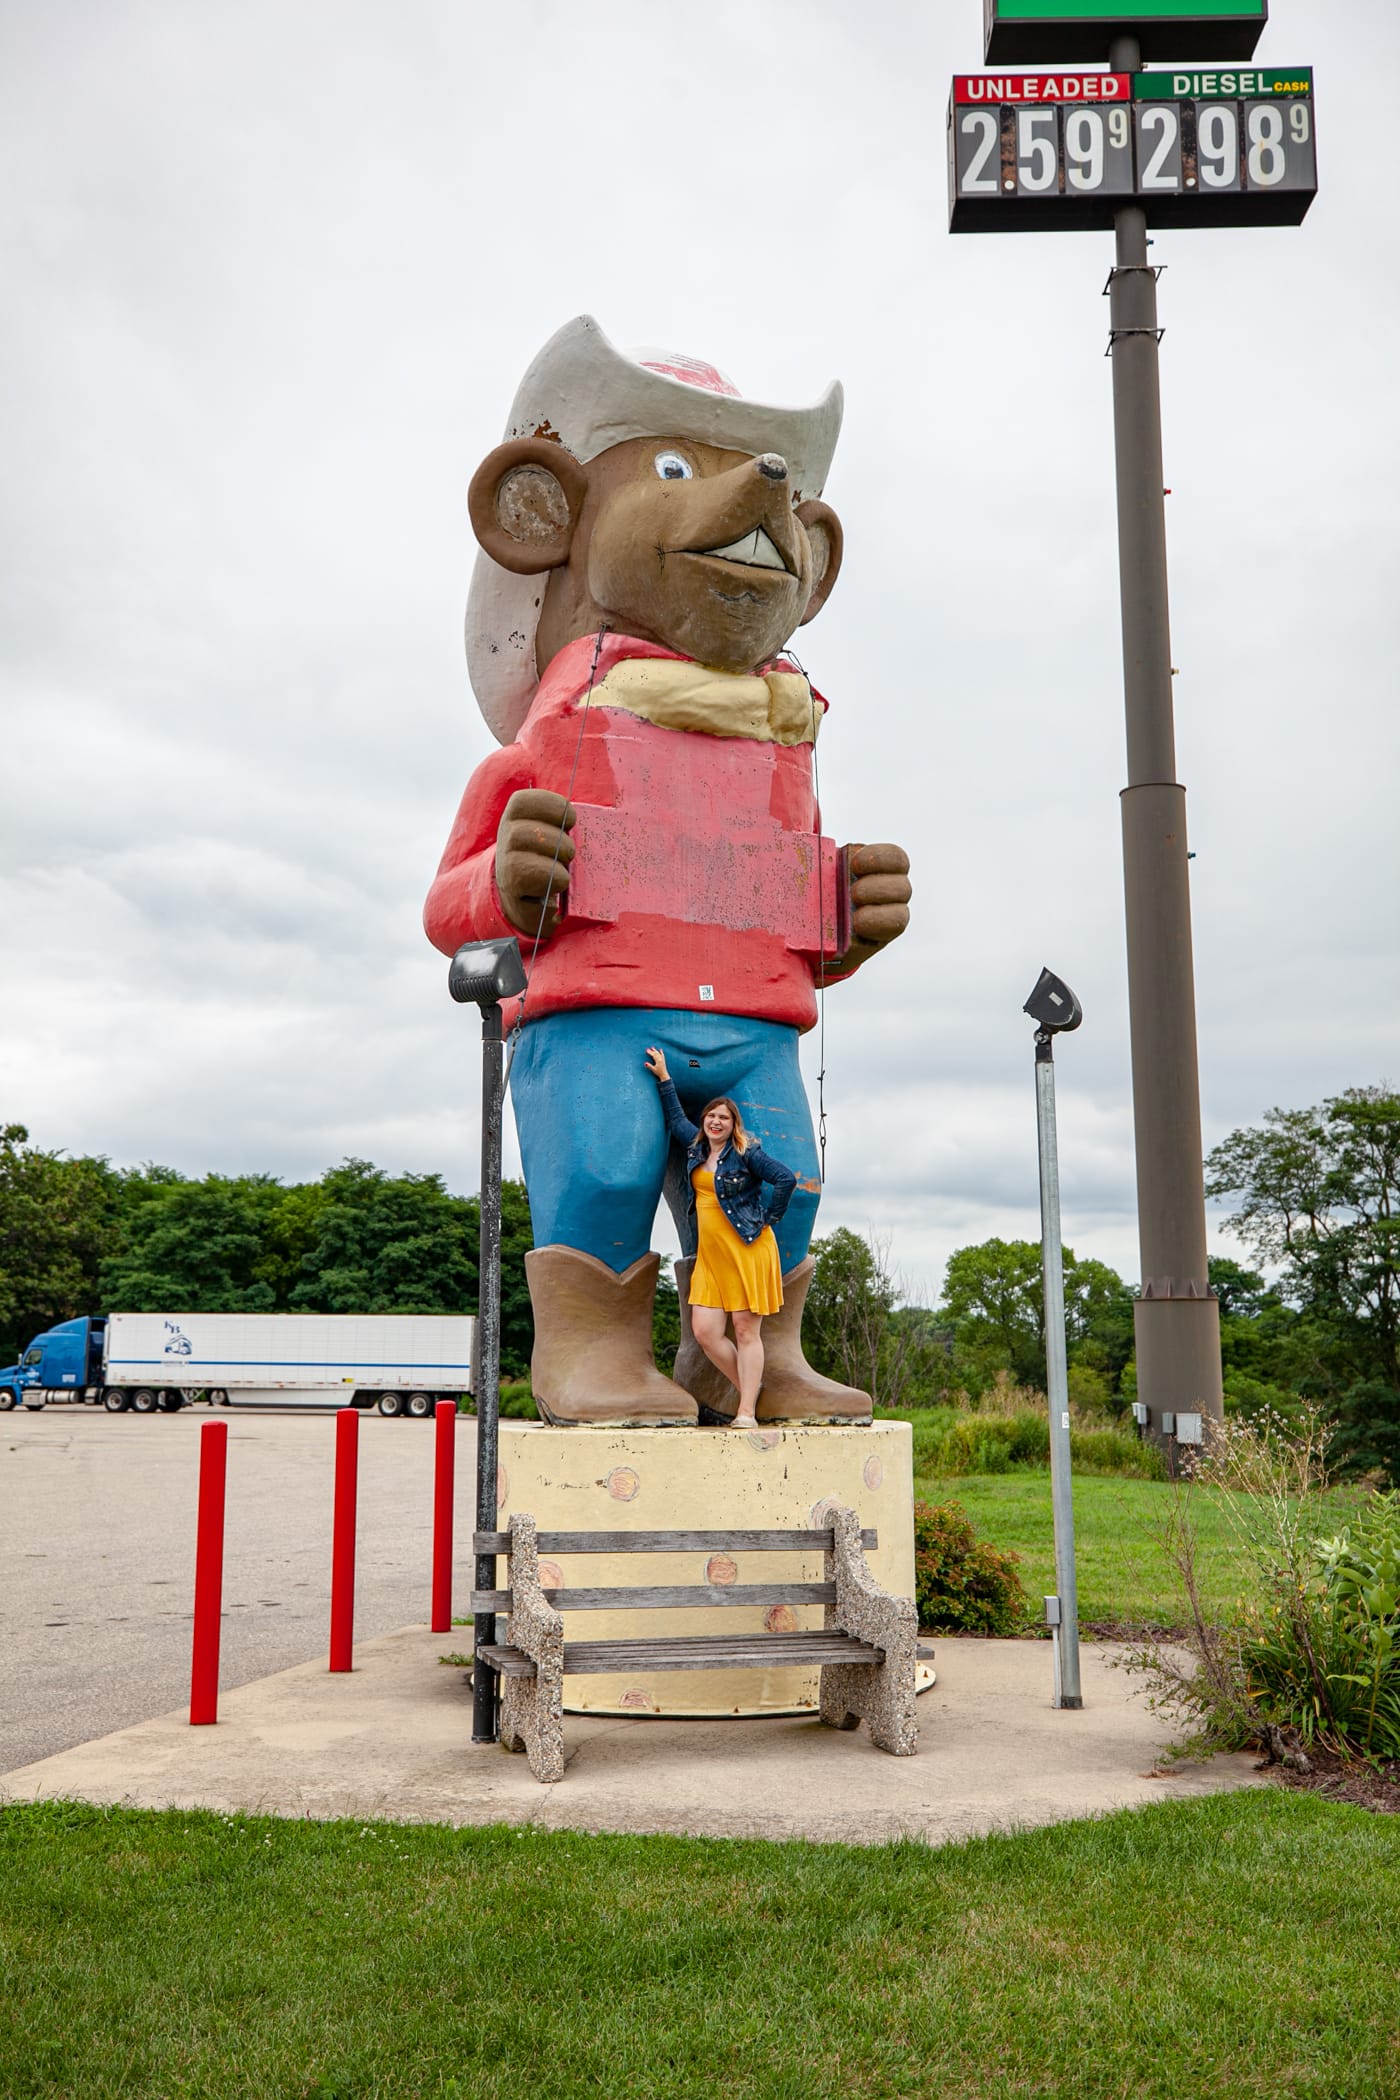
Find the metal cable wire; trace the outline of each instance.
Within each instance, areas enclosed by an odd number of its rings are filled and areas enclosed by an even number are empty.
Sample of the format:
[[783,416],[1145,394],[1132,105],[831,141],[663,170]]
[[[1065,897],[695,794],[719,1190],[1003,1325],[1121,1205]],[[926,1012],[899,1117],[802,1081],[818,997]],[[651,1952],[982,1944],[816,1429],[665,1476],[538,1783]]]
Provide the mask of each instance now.
[[817,815],[818,937],[817,949],[818,959],[818,1112],[819,1178],[823,1187],[826,1179],[827,1122],[825,1098],[826,1065],[825,1060],[825,926],[820,821],[820,802],[817,701],[810,677],[793,651],[789,647],[781,653],[795,665],[808,684],[813,733],[812,744],[813,794]]

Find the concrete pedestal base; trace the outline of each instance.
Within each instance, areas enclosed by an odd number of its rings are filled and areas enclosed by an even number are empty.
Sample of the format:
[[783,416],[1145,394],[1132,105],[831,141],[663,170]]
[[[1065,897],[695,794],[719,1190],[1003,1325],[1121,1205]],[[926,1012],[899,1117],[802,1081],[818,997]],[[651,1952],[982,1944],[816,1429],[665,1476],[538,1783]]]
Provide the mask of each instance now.
[[[912,1431],[907,1423],[755,1430],[567,1428],[503,1421],[500,1426],[499,1516],[502,1527],[516,1511],[533,1514],[540,1531],[633,1531],[772,1528],[821,1525],[825,1503],[833,1500],[856,1510],[862,1526],[878,1530],[880,1544],[866,1555],[872,1572],[887,1590],[913,1596]],[[564,1704],[567,1711],[707,1716],[805,1712],[817,1707],[817,1670],[777,1665],[769,1669],[564,1677]],[[697,1588],[769,1581],[821,1581],[823,1556],[816,1554],[540,1556],[541,1581],[546,1588],[695,1584]],[[566,1639],[619,1639],[671,1634],[792,1630],[823,1625],[822,1606],[681,1610],[589,1611],[570,1618],[565,1596]]]

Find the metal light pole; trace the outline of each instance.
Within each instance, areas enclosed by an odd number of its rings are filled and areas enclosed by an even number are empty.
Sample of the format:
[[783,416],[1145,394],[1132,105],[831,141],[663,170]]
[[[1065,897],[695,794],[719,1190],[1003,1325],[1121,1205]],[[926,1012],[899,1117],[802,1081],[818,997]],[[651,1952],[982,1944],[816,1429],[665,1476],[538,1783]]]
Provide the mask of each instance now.
[[[1129,202],[1115,212],[1116,264],[1109,281],[1128,783],[1121,797],[1132,1075],[1142,1291],[1134,1311],[1139,1394],[1160,1437],[1162,1413],[1186,1409],[1223,1417],[1218,1305],[1208,1281],[1184,786],[1176,781],[1160,399],[1156,270],[1148,261],[1147,219],[1143,206]],[[1141,44],[1135,35],[1119,35],[1111,45],[1110,66],[1118,74],[1141,71]]]
[[1053,1036],[1079,1027],[1083,1011],[1067,984],[1044,968],[1023,1010],[1037,1022],[1035,1057],[1048,1410],[1057,1595],[1045,1600],[1054,1648],[1054,1704],[1058,1709],[1082,1708],[1074,1546],[1070,1431],[1053,1049]]
[[[503,1039],[500,1000],[523,992],[526,980],[517,940],[465,945],[452,957],[448,985],[453,999],[480,1006],[482,1019],[482,1115],[478,1305],[475,1357],[475,1392],[477,1435],[476,1530],[494,1531],[497,1518],[501,1279],[501,1131],[503,1096]],[[495,1639],[495,1614],[477,1613],[474,1620],[472,1744],[490,1744],[498,1739],[497,1677],[482,1653]],[[480,1592],[496,1588],[496,1556],[476,1556],[474,1588]]]

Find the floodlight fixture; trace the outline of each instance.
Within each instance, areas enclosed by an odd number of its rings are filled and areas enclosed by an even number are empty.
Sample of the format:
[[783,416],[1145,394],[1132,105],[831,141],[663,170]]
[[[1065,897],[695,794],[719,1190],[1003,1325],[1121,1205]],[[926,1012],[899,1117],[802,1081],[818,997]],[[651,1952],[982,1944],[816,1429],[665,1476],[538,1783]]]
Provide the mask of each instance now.
[[448,981],[451,998],[460,1003],[473,1003],[483,1008],[520,994],[526,989],[527,980],[518,941],[513,937],[495,941],[465,944],[456,951],[450,963]]
[[1083,1018],[1080,1002],[1067,984],[1047,967],[1043,967],[1038,980],[1022,1010],[1033,1018],[1041,1030],[1053,1033],[1063,1033],[1075,1030],[1080,1026]]

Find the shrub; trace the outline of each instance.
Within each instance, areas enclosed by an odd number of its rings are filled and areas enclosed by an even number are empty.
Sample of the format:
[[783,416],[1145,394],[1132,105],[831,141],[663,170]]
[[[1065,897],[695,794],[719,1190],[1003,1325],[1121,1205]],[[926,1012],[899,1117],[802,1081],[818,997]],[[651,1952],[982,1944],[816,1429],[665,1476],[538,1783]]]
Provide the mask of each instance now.
[[1154,1480],[1166,1480],[1167,1468],[1160,1447],[1140,1440],[1133,1431],[1115,1427],[1089,1428],[1071,1428],[1072,1465],[1076,1471]]
[[1072,1407],[1086,1411],[1107,1412],[1113,1407],[1116,1400],[1109,1377],[1101,1368],[1085,1363],[1072,1363],[1068,1366],[1067,1379],[1068,1395]]
[[[1014,1469],[1043,1469],[1049,1466],[1049,1425],[1045,1403],[1026,1405],[1024,1398],[1018,1411],[1010,1412],[946,1408],[908,1413],[912,1425],[915,1475],[946,1478],[980,1474],[1004,1474]],[[1105,1425],[1071,1428],[1072,1466],[1084,1472],[1151,1479],[1165,1479],[1165,1465],[1157,1447],[1140,1442],[1132,1432]]]
[[921,1626],[949,1632],[1010,1636],[1018,1632],[1027,1614],[1028,1601],[1017,1572],[1019,1555],[998,1550],[977,1536],[970,1520],[957,1502],[934,1506],[916,1499],[914,1513],[916,1602]]
[[[538,1414],[529,1379],[503,1380],[499,1387],[499,1416],[503,1419],[537,1420]],[[468,1397],[463,1405],[463,1411],[474,1415],[476,1411],[475,1400]]]
[[[1323,1456],[1328,1430],[1310,1408],[1297,1426],[1267,1414],[1214,1427],[1192,1478],[1175,1484],[1164,1541],[1183,1585],[1190,1614],[1186,1661],[1155,1645],[1142,1651],[1129,1665],[1147,1671],[1154,1703],[1175,1709],[1194,1726],[1187,1748],[1237,1748],[1256,1743],[1272,1756],[1297,1757],[1288,1744],[1318,1742],[1343,1755],[1400,1756],[1400,1492],[1373,1495],[1358,1503],[1341,1533],[1335,1533],[1336,1502],[1327,1500]],[[1193,1499],[1205,1486],[1219,1503],[1256,1578],[1259,1601],[1241,1601],[1231,1623],[1219,1624],[1204,1606],[1198,1575]]]

